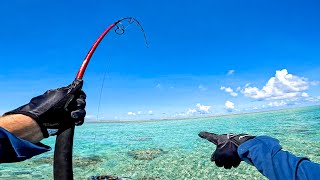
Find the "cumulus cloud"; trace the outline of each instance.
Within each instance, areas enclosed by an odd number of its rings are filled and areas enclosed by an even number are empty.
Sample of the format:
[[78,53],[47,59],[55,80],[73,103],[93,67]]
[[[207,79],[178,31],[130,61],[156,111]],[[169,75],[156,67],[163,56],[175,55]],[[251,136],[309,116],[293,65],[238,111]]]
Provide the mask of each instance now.
[[197,110],[195,109],[191,109],[189,108],[186,113],[187,115],[191,115],[197,112]]
[[302,92],[309,88],[310,83],[307,78],[296,76],[289,74],[287,70],[283,69],[284,70],[280,70],[276,71],[275,77],[271,77],[264,87],[261,89],[254,87],[248,86],[244,88],[241,92],[246,96],[254,99],[265,100],[273,100],[290,99],[300,97],[304,97],[308,94],[304,92]]
[[153,111],[151,110],[147,111],[139,111],[133,112],[131,111],[127,113],[127,114],[131,116],[142,115],[153,115]]
[[235,107],[233,102],[229,101],[226,101],[225,104],[225,110],[226,108],[229,112],[230,111],[234,110]]
[[188,116],[199,115],[212,113],[210,112],[211,106],[208,106],[202,105],[199,103],[197,103],[195,108],[190,108],[185,112],[175,114],[174,117],[181,116]]
[[212,106],[208,106],[202,105],[199,103],[195,106],[199,109],[197,109],[198,112],[206,114],[210,112],[209,111],[211,107]]
[[234,92],[233,89],[229,88],[231,87],[226,87],[222,86],[221,85],[220,90],[222,90],[230,94],[230,95],[235,97],[238,96],[238,93]]
[[228,70],[227,74],[228,76],[234,74],[235,70]]
[[137,114],[133,112],[128,112],[128,115],[135,116]]

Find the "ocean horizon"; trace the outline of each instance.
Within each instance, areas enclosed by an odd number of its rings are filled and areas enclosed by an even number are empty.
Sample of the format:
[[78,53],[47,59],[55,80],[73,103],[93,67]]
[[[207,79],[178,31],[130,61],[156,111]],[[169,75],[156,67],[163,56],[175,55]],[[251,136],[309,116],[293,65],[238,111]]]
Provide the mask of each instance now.
[[[298,108],[261,112],[209,117],[202,117],[180,120],[157,120],[145,122],[143,121],[86,123],[82,126],[76,128],[74,143],[74,179],[86,179],[90,176],[105,175],[112,175],[134,179],[146,180],[165,179],[267,179],[253,167],[243,162],[238,168],[229,170],[217,167],[209,160],[215,148],[214,145],[198,137],[199,131],[207,131],[217,133],[248,133],[254,135],[266,135],[279,139],[283,148],[297,155],[306,157],[315,162],[320,163],[320,105]],[[53,150],[23,162],[8,164],[0,164],[0,179],[53,179],[52,175]],[[54,147],[55,137],[44,139],[43,143]]]
[[159,118],[139,119],[130,119],[132,120],[124,119],[109,120],[107,119],[100,119],[96,120],[92,119],[86,120],[85,123],[114,123],[141,122],[151,122],[166,121],[170,121],[189,120],[198,119],[213,118],[227,116],[233,116],[250,114],[263,113],[265,113],[277,111],[284,111],[292,109],[298,110],[299,109],[315,107],[319,107],[320,109],[320,105],[309,105],[307,106],[295,107],[287,108],[289,107],[284,108],[274,109],[260,110],[248,112],[227,113],[217,114],[212,115],[208,115],[204,114],[203,116],[191,116],[183,117],[163,118]]

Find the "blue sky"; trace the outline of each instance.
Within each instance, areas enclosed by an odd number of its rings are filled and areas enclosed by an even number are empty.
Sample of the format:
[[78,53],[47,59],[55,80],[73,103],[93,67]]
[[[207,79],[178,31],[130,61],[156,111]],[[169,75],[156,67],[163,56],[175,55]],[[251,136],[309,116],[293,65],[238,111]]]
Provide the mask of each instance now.
[[[0,114],[27,102],[34,96],[38,95],[49,89],[67,85],[73,80],[84,57],[94,41],[106,27],[121,17],[133,16],[141,22],[146,31],[150,47],[145,47],[143,36],[138,27],[132,25],[121,37],[112,32],[106,37],[95,53],[84,77],[85,82],[84,89],[88,96],[87,105],[88,119],[97,119],[97,114],[102,119],[140,119],[173,118],[247,112],[319,104],[320,100],[320,44],[319,1],[210,1],[146,1],[52,1],[12,1],[1,1],[0,12],[0,46],[1,50],[0,83]],[[107,72],[102,94],[100,113],[98,114],[98,105],[103,76]]]

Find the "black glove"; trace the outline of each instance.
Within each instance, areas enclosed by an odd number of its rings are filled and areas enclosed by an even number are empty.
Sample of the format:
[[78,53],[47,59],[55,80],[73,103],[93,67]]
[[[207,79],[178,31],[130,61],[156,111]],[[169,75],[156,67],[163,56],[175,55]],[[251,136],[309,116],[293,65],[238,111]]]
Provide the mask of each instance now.
[[86,97],[85,93],[81,90],[83,83],[83,81],[79,79],[75,79],[71,84],[66,87],[56,89],[47,91],[42,95],[32,98],[29,103],[9,112],[8,112],[3,115],[18,114],[23,114],[28,116],[34,119],[38,123],[45,138],[49,136],[47,129],[60,129],[67,126],[71,124],[79,125],[83,124],[86,113],[85,108],[86,103],[85,101]]
[[206,139],[211,142],[217,145],[216,149],[212,155],[211,157],[211,161],[214,161],[217,166],[220,167],[224,166],[225,169],[229,169],[233,166],[234,168],[238,167],[241,161],[241,160],[238,154],[237,149],[239,145],[246,141],[254,138],[256,136],[252,136],[247,134],[237,134],[239,135],[231,134],[226,134],[218,135],[213,133],[205,132],[200,132],[199,135],[202,138]]

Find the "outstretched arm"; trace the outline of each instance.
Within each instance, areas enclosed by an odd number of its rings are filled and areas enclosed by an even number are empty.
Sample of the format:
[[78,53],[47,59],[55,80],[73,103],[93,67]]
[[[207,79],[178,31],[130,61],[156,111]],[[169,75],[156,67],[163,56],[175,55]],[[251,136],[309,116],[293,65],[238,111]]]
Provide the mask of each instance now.
[[310,161],[306,158],[302,157],[298,157],[294,155],[287,151],[282,150],[282,148],[278,140],[267,136],[260,136],[241,144],[238,148],[238,153],[241,159],[253,165],[264,175],[270,179],[316,179],[320,177],[320,165]]
[[14,115],[10,115],[2,117],[0,117],[0,127],[1,127],[5,129],[17,137],[33,143],[37,143],[41,141],[43,139],[43,135],[39,126],[35,120],[28,116],[20,114],[16,114]]
[[235,135],[233,134],[227,134],[219,135],[212,133],[202,132],[198,135],[218,146],[212,155],[211,160],[215,162],[217,166],[221,167],[223,166],[229,170],[232,166],[237,167],[240,163],[243,160],[250,164],[255,166],[258,170],[260,172],[269,179],[273,180],[284,179],[318,179],[320,176],[320,165],[312,162],[303,157],[297,157],[290,153],[283,150],[278,140],[267,136],[259,136],[257,137],[244,134]]

